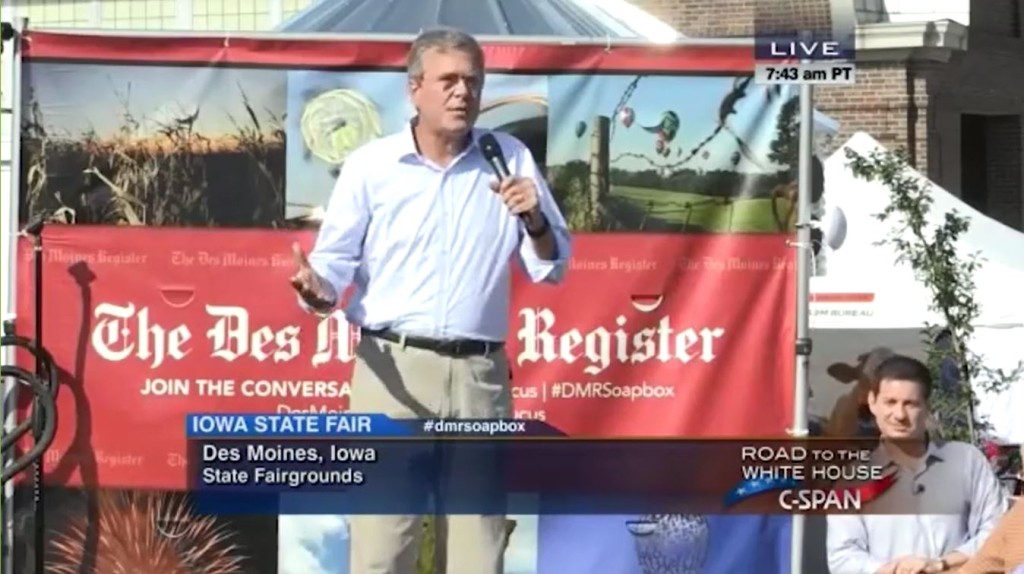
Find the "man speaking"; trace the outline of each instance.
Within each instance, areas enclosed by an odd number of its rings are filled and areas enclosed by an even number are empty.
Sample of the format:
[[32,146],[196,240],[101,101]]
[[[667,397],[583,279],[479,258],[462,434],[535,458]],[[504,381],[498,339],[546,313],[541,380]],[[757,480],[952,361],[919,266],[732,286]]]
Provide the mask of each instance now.
[[[362,328],[352,383],[351,410],[411,418],[511,418],[510,366],[503,347],[508,328],[510,286],[509,263],[514,255],[533,282],[560,282],[570,255],[570,240],[566,224],[529,150],[513,136],[474,128],[484,82],[484,54],[476,39],[457,30],[426,31],[414,41],[407,60],[409,93],[417,115],[402,131],[370,142],[348,156],[334,188],[314,247],[308,258],[298,245],[293,246],[297,267],[292,283],[307,310],[330,312],[350,283],[356,287],[345,311],[349,322]],[[351,523],[351,573],[356,574],[413,574],[422,530],[420,516],[355,516]],[[447,573],[502,574],[505,541],[505,516],[448,516]]]

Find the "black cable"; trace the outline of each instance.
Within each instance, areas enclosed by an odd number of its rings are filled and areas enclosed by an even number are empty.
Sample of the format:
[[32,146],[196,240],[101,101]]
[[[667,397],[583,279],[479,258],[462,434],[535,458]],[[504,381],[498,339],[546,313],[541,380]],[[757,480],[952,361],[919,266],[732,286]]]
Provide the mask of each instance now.
[[[45,574],[45,560],[46,536],[44,494],[44,461],[42,455],[34,462],[33,477],[34,544],[35,553],[34,560],[34,574]],[[34,348],[43,349],[43,303],[42,284],[44,267],[42,233],[42,225],[38,225],[36,233],[32,233],[34,257],[33,265],[34,277],[33,289],[34,299]],[[47,373],[57,373],[53,363],[45,364],[42,353],[35,353],[35,376],[41,378],[45,377]],[[45,425],[52,420],[40,421],[38,417],[32,416],[37,423],[34,429],[35,441],[39,444]],[[49,389],[54,405],[52,425],[56,429],[56,398],[57,386],[56,383]],[[39,403],[42,399],[38,394],[33,408],[39,408]],[[53,377],[54,382],[58,379]]]
[[[31,431],[34,437],[33,446],[22,456],[14,458],[0,473],[0,486],[6,485],[12,479],[32,465],[40,466],[47,451],[54,441],[57,424],[56,414],[57,410],[56,401],[51,388],[44,379],[20,367],[9,365],[0,366],[0,379],[14,378],[18,383],[28,386],[34,394],[31,416],[0,439],[0,451],[6,461],[9,451],[15,447],[18,441]],[[44,558],[40,548],[45,548],[45,541],[37,538],[35,542],[35,554],[34,561],[37,570],[44,571]],[[3,552],[5,556],[11,548],[11,541],[7,539],[6,525],[3,525]]]
[[52,356],[48,350],[39,346],[31,339],[18,335],[6,331],[0,338],[0,348],[13,347],[17,347],[30,353],[33,357],[37,364],[41,364],[45,376],[38,376],[44,383],[56,399],[59,393],[59,373],[55,366]]
[[[22,437],[31,430],[35,444],[30,451],[3,470],[3,484],[29,467],[33,465],[33,532],[34,574],[45,574],[45,559],[46,535],[44,497],[44,454],[53,442],[57,426],[56,399],[59,387],[59,373],[51,355],[42,344],[43,328],[43,300],[42,293],[43,263],[42,230],[45,219],[38,218],[23,229],[23,234],[32,237],[34,257],[34,338],[30,339],[16,334],[13,322],[4,322],[4,334],[0,340],[0,346],[24,349],[34,356],[35,374],[19,367],[4,367],[4,377],[10,376],[31,387],[35,396],[33,400],[32,416],[15,427],[14,432],[2,439],[4,455]],[[9,544],[4,544],[5,551]]]
[[35,396],[32,414],[29,419],[15,428],[13,432],[6,434],[0,441],[4,454],[31,430],[38,430],[33,446],[23,455],[15,460],[0,472],[0,486],[5,484],[32,465],[40,462],[43,456],[54,440],[56,429],[56,401],[46,384],[39,377],[23,368],[11,365],[0,366],[0,377],[14,379],[30,388]]

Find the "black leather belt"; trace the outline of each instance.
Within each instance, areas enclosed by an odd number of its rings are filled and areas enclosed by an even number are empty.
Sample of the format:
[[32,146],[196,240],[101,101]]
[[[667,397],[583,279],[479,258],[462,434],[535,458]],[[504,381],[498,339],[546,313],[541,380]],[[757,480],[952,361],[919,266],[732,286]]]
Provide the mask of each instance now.
[[451,340],[440,340],[424,337],[408,335],[403,335],[387,329],[377,330],[362,328],[361,332],[363,336],[371,336],[394,343],[431,351],[441,355],[456,357],[481,356],[500,350],[505,346],[503,342],[461,339]]

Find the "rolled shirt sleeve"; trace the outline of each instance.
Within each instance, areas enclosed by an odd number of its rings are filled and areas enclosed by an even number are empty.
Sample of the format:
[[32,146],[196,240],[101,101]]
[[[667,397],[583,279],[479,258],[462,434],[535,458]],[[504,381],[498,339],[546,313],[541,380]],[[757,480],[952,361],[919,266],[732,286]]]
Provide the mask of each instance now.
[[830,515],[827,519],[827,558],[830,574],[875,574],[886,562],[870,555],[868,548],[868,533],[864,519],[857,515]]
[[517,142],[517,175],[534,181],[538,196],[538,203],[550,226],[556,245],[556,255],[554,259],[546,260],[539,257],[533,245],[533,241],[524,230],[519,249],[519,260],[524,270],[534,284],[542,282],[556,284],[563,280],[571,253],[571,237],[565,220],[541,172],[528,148],[523,144]]
[[[361,260],[363,245],[370,220],[370,212],[364,175],[360,162],[360,149],[347,158],[341,169],[329,199],[314,247],[308,257],[311,267],[324,281],[330,291],[330,298],[335,304],[352,282]],[[308,306],[300,300],[300,304],[309,311]]]

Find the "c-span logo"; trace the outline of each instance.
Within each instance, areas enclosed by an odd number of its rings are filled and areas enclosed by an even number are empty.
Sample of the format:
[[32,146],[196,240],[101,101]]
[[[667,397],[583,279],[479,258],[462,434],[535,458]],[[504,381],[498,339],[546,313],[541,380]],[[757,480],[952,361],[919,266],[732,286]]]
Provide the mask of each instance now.
[[724,497],[723,506],[727,508],[769,492],[778,492],[777,498],[780,509],[784,511],[801,512],[830,512],[859,511],[865,505],[878,498],[892,487],[897,482],[897,475],[894,473],[856,486],[827,488],[819,488],[805,487],[802,482],[791,478],[746,479],[740,482]]

